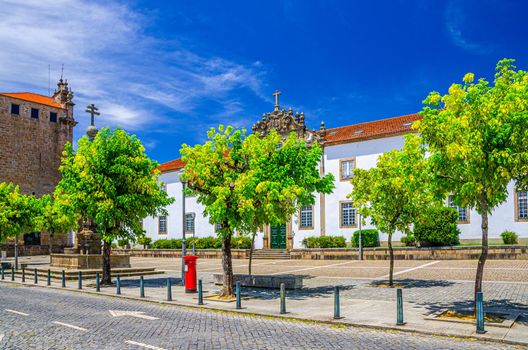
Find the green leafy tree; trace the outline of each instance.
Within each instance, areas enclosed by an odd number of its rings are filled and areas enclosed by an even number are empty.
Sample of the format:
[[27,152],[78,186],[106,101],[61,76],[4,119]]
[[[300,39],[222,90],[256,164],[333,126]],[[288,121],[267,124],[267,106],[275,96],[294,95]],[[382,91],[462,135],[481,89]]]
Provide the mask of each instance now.
[[392,150],[381,155],[377,161],[377,167],[369,169],[354,169],[354,176],[352,180],[353,190],[348,196],[353,202],[362,216],[370,218],[373,224],[382,232],[388,234],[388,245],[390,258],[389,285],[393,286],[394,257],[392,243],[392,236],[395,231],[410,233],[410,227],[420,215],[424,208],[433,203],[433,194],[428,188],[427,161],[425,157],[425,149],[421,144],[419,136],[412,134],[406,136],[403,150]]
[[0,183],[0,241],[3,241],[9,238],[14,238],[15,242],[15,267],[18,268],[18,239],[19,235],[25,232],[31,231],[33,227],[32,217],[35,211],[35,198],[32,196],[21,194],[19,187],[11,183]]
[[482,278],[488,251],[488,216],[495,208],[506,200],[508,195],[507,186],[514,179],[518,188],[526,188],[528,168],[528,74],[521,70],[515,71],[514,60],[505,59],[498,62],[493,85],[481,78],[475,83],[473,74],[469,73],[464,76],[462,84],[453,84],[446,95],[442,96],[437,92],[431,92],[424,102],[425,106],[422,111],[423,119],[417,126],[430,153],[430,160],[434,175],[433,180],[436,186],[445,196],[452,194],[457,205],[474,208],[481,217],[482,249],[478,262],[475,283],[475,294],[482,290]]
[[34,226],[38,231],[46,232],[50,234],[49,247],[49,253],[52,254],[52,248],[53,239],[56,234],[66,234],[70,231],[76,229],[78,225],[77,216],[71,209],[71,207],[65,206],[54,200],[51,195],[45,195],[40,198],[35,200],[36,207],[35,214],[33,218]]
[[219,223],[220,227],[218,233],[222,239],[223,287],[221,297],[233,297],[233,276],[231,256],[231,242],[234,232],[256,232],[268,224],[277,224],[285,222],[298,210],[299,206],[313,204],[316,192],[330,193],[334,187],[332,175],[320,176],[318,166],[323,151],[317,144],[310,147],[302,140],[298,140],[294,134],[283,140],[279,134],[274,131],[263,137],[253,134],[246,136],[245,130],[238,130],[220,125],[218,129],[212,128],[208,133],[208,139],[205,143],[191,147],[183,144],[181,152],[185,166],[182,178],[188,180],[189,192],[197,195],[197,201],[205,206],[204,215],[208,217],[211,224]]
[[55,191],[55,197],[60,205],[69,206],[78,218],[86,218],[92,221],[103,242],[103,284],[111,284],[110,255],[112,242],[118,240],[136,241],[136,237],[143,236],[142,221],[146,216],[166,215],[165,207],[174,201],[168,197],[158,181],[159,172],[157,168],[158,164],[148,158],[141,143],[135,136],[127,134],[124,130],[103,128],[91,143],[86,136],[79,140],[77,151],[70,145],[66,145],[60,169],[63,176]]

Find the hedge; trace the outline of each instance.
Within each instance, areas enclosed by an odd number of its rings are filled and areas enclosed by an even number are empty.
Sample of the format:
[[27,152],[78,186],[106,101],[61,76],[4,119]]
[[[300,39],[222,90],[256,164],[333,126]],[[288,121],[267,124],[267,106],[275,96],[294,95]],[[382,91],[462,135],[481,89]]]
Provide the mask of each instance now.
[[379,234],[378,230],[374,229],[363,229],[361,230],[357,230],[353,233],[352,240],[352,246],[355,247],[359,247],[359,234],[361,231],[361,235],[362,247],[380,247]]
[[302,244],[307,248],[346,248],[346,242],[345,237],[341,236],[321,236],[319,237],[308,237],[302,240]]
[[[188,248],[192,247],[193,240],[196,249],[222,249],[222,239],[218,237],[207,236],[209,237],[194,237],[186,238],[187,249]],[[182,239],[159,239],[150,245],[150,249],[182,249]],[[233,249],[251,249],[251,238],[244,236],[233,236],[231,241]]]
[[501,233],[501,237],[502,239],[504,244],[511,245],[518,244],[518,236],[515,232],[511,231],[505,231]]
[[458,213],[456,209],[448,207],[430,207],[427,210],[419,221],[414,224],[414,236],[416,240],[422,247],[433,246],[453,246],[459,244],[459,239],[460,231],[457,225]]

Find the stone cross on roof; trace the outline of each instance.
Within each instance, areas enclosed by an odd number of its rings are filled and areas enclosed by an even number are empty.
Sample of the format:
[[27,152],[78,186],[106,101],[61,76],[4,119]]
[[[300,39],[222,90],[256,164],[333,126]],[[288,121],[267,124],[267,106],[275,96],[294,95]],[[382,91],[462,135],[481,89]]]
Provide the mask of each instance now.
[[275,96],[275,110],[279,110],[280,109],[279,104],[279,95],[281,95],[281,92],[277,90],[271,95]]
[[98,131],[94,124],[94,118],[97,114],[98,117],[101,114],[98,112],[98,108],[93,104],[91,104],[86,107],[88,109],[84,110],[91,115],[91,123],[88,127],[86,131],[90,141],[93,141]]

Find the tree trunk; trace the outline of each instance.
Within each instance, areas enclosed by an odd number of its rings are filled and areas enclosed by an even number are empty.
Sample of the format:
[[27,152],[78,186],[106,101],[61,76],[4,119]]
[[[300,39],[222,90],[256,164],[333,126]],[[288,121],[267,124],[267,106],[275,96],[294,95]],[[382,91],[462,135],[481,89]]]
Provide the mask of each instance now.
[[254,243],[256,235],[256,232],[255,232],[253,233],[252,234],[252,240],[250,249],[249,260],[248,273],[251,277],[252,271],[252,262],[254,247]]
[[482,193],[480,203],[482,213],[481,216],[482,245],[481,252],[477,267],[475,283],[474,295],[474,299],[475,313],[476,311],[476,302],[477,292],[482,292],[482,284],[484,268],[485,263],[487,259],[488,251],[488,202],[486,194]]
[[222,237],[222,247],[223,253],[222,257],[223,277],[223,287],[220,296],[223,297],[234,297],[233,288],[233,281],[234,283],[232,265],[231,244],[232,232],[228,233],[224,233]]
[[102,271],[103,269],[102,279],[101,283],[104,285],[111,285],[112,281],[111,280],[111,268],[110,261],[111,247],[111,243],[106,241],[103,241],[103,262]]
[[394,256],[392,244],[392,233],[389,233],[388,236],[388,244],[390,259],[389,279],[389,286],[392,287],[393,285],[393,281],[394,261]]

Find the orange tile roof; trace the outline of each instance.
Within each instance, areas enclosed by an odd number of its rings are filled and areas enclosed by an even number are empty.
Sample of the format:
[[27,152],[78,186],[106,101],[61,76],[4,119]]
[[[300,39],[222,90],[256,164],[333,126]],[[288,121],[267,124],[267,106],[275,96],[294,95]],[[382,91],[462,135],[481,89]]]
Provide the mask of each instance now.
[[40,104],[60,109],[64,109],[62,105],[60,104],[52,97],[42,95],[28,92],[19,92],[17,93],[0,93],[0,95],[9,97],[21,100]]
[[410,114],[407,115],[379,120],[328,129],[327,128],[325,138],[326,140],[325,145],[360,141],[368,139],[386,137],[412,132],[412,124],[413,122],[422,118],[419,114]]
[[161,172],[166,172],[178,170],[183,169],[184,165],[183,161],[179,158],[159,165],[158,168]]
[[[418,114],[411,114],[402,116],[361,123],[329,129],[326,130],[325,141],[324,145],[328,145],[344,143],[361,141],[369,139],[386,137],[404,134],[412,132],[412,123],[423,118]],[[159,165],[158,169],[162,172],[174,171],[183,169],[185,163],[179,158]]]

